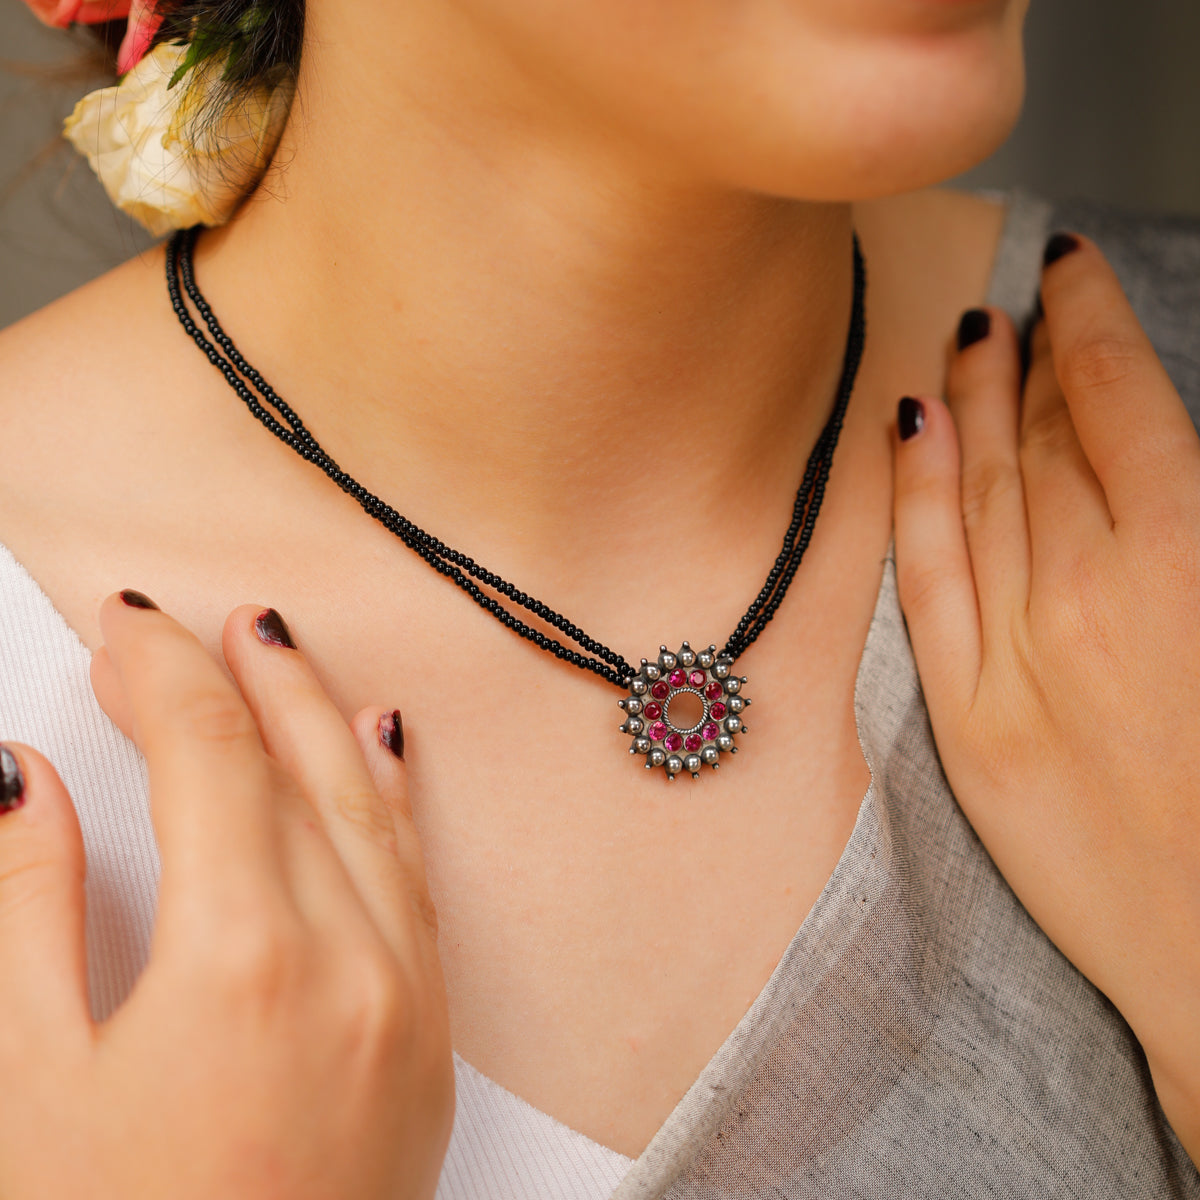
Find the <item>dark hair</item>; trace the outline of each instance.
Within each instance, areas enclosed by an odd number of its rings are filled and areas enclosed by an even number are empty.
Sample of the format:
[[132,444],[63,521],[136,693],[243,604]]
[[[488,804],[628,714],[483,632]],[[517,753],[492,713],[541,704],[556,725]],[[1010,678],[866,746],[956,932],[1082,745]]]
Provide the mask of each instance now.
[[151,45],[187,42],[189,47],[183,66],[189,66],[227,48],[228,58],[220,80],[201,111],[195,115],[194,135],[216,122],[222,112],[241,101],[261,86],[277,86],[299,68],[305,17],[305,0],[158,0],[154,8],[163,18]]

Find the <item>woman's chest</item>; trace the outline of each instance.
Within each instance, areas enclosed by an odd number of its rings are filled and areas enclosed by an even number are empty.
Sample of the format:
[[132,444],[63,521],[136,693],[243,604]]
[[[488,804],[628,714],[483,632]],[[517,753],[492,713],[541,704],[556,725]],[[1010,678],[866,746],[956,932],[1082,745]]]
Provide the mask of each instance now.
[[[849,838],[870,779],[855,729],[854,685],[878,585],[879,562],[865,557],[839,608],[817,574],[738,664],[753,703],[739,752],[693,780],[685,773],[672,782],[631,755],[617,701],[625,692],[518,639],[436,579],[407,592],[408,604],[359,589],[364,619],[328,623],[298,594],[293,627],[320,665],[344,712],[372,703],[396,704],[403,713],[411,797],[437,910],[455,1048],[475,1068],[568,1126],[632,1158],[643,1149],[757,996],[832,873]],[[685,628],[678,637],[705,646],[718,632]],[[833,594],[852,581],[839,577],[824,584]],[[364,638],[364,630],[389,630],[384,638]]]
[[[869,495],[831,492],[805,564],[777,617],[739,662],[754,711],[738,755],[696,780],[643,770],[629,754],[616,701],[625,692],[520,640],[362,516],[244,482],[207,494],[195,481],[169,488],[151,471],[153,487],[91,507],[65,504],[10,511],[2,536],[92,650],[98,642],[94,611],[103,595],[123,586],[138,587],[195,631],[217,656],[223,617],[237,604],[256,601],[279,608],[344,715],[381,703],[403,712],[411,795],[439,917],[455,1047],[469,1063],[560,1121],[625,1154],[637,1156],[753,1001],[827,881],[850,835],[868,780],[854,721],[854,685],[878,586],[888,529],[886,477],[870,459],[858,474],[880,481]],[[762,580],[749,579],[726,596],[684,586],[642,614],[569,612],[594,634],[644,624],[653,646],[619,634],[609,640],[635,662],[663,641],[722,642]]]
[[[361,569],[352,586],[311,585],[262,545],[253,556],[195,552],[208,568],[202,595],[185,562],[113,545],[104,556],[113,583],[80,570],[59,576],[54,601],[69,619],[121,579],[142,587],[212,642],[223,610],[251,598],[278,607],[346,715],[371,702],[396,706],[403,712],[412,799],[440,924],[455,1049],[477,1069],[572,1128],[631,1157],[638,1155],[755,998],[825,884],[849,837],[869,777],[853,725],[854,683],[876,572],[864,571],[863,615],[849,627],[823,624],[803,591],[741,663],[755,714],[739,754],[697,780],[646,771],[628,753],[616,687],[560,664],[474,609],[436,577],[397,594],[384,575]],[[120,825],[123,797],[112,797],[108,815]],[[42,575],[54,580],[58,556],[46,556]]]
[[588,775],[577,766],[561,773],[499,757],[494,770],[426,762],[425,732],[414,734],[414,796],[440,927],[455,1049],[476,1068],[572,1128],[633,1158],[639,1154],[756,997],[825,884],[846,845],[869,780],[847,702],[806,722],[763,718],[736,759],[698,781],[683,777],[670,785],[631,764],[622,741],[610,748],[611,759]]

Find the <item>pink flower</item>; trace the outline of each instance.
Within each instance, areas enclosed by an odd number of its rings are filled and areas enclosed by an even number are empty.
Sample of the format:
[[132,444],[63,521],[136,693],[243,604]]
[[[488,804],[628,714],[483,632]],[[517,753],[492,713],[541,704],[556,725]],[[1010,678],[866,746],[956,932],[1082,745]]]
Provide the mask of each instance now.
[[123,18],[128,18],[127,29],[118,51],[117,68],[120,75],[128,72],[146,53],[161,21],[161,16],[155,13],[153,0],[25,0],[26,4],[37,18],[45,24],[63,29],[73,23],[92,24]]
[[118,73],[123,75],[136,65],[150,48],[151,42],[162,20],[161,15],[155,12],[153,0],[131,0],[128,16],[128,26],[118,51],[117,62]]
[[45,24],[55,27],[64,28],[73,23],[92,24],[127,16],[130,10],[131,0],[26,0],[27,5],[37,18]]

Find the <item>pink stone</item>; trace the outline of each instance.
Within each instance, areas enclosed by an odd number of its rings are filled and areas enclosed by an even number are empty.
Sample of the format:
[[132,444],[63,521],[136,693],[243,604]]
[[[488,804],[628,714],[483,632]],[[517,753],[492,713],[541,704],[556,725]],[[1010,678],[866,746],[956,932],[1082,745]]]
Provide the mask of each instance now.
[[710,701],[718,699],[723,693],[723,686],[720,681],[710,682],[705,690],[705,695]]
[[685,743],[686,748],[691,754],[699,751],[703,743],[703,739],[698,734],[691,734],[686,738]]
[[701,732],[704,738],[708,740],[715,740],[719,735],[719,726],[714,722],[709,721],[703,728]]
[[659,741],[663,740],[666,736],[668,732],[668,726],[660,721],[650,725],[649,734],[652,740]]
[[[659,680],[652,685],[651,689],[651,693],[656,700],[665,700],[670,693],[670,687],[665,681]],[[721,685],[717,684],[719,690]]]
[[718,701],[710,706],[709,713],[710,717],[716,720],[722,719],[726,714],[726,705],[722,702]]
[[690,675],[690,681],[691,685],[698,688],[704,685],[707,676],[703,670],[693,670]]
[[681,668],[676,668],[670,672],[668,678],[671,685],[678,688],[684,686],[687,680],[687,672]]
[[652,701],[646,704],[643,711],[646,718],[651,721],[656,721],[662,716],[662,708],[660,704]]
[[665,739],[664,744],[668,750],[675,752],[679,751],[683,745],[683,740],[680,734],[676,732],[672,732]]

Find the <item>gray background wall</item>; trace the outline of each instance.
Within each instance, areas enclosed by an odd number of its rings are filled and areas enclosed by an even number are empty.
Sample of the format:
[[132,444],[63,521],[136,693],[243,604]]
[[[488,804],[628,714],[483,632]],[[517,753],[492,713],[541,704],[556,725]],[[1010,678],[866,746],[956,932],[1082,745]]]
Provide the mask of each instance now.
[[[976,186],[1022,185],[1053,198],[1086,195],[1130,207],[1175,210],[1200,215],[1200,2],[1196,0],[1034,0],[1028,28],[1029,93],[1025,113],[1009,144],[963,181]],[[112,207],[85,162],[57,137],[62,118],[84,92],[105,82],[101,77],[61,79],[86,44],[84,37],[41,28],[19,0],[0,0],[0,167],[0,327],[124,259],[149,242],[147,235]]]

